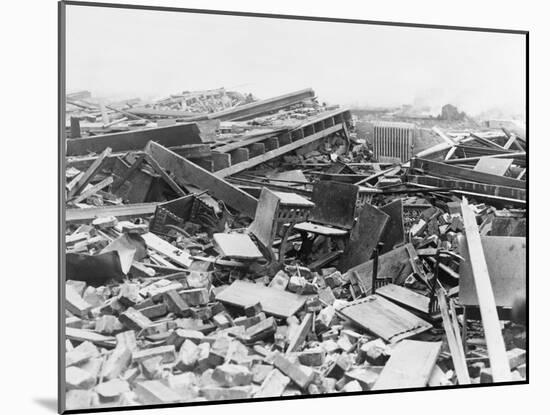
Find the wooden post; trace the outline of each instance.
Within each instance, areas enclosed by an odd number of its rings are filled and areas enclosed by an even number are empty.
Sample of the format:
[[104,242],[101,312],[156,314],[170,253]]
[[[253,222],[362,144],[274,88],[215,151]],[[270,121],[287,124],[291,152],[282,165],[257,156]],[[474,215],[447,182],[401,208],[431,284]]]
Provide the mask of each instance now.
[[464,198],[461,206],[468,252],[478,299],[491,367],[494,382],[502,382],[511,381],[511,373],[503,339],[493,291],[483,249],[475,216],[473,212],[470,208],[466,199]]

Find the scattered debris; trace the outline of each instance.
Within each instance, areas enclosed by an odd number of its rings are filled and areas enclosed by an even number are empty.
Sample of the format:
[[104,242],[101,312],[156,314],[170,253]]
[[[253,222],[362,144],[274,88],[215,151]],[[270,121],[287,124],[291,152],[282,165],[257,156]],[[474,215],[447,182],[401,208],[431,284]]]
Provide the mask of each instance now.
[[[413,123],[375,122],[373,141],[361,133],[350,110],[318,103],[311,88],[264,100],[223,89],[185,92],[153,102],[102,103],[85,93],[68,95],[65,234],[66,258],[66,409],[396,389],[518,380],[526,378],[525,307],[518,295],[526,295],[526,140],[502,129],[451,129],[448,124],[472,121],[450,104],[444,107],[435,127],[424,129]],[[414,146],[429,135],[431,146]]]

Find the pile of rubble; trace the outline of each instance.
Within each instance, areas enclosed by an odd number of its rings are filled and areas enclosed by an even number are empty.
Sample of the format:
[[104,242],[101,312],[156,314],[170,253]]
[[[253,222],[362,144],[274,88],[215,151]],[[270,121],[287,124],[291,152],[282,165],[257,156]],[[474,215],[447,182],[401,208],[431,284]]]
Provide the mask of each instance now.
[[[144,126],[106,134],[80,134],[79,118],[69,120],[66,163],[65,260],[66,334],[66,409],[307,395],[519,381],[527,377],[524,297],[526,282],[526,141],[508,132],[480,131],[457,137],[435,129],[442,142],[408,160],[385,162],[374,160],[372,150],[354,129],[354,118],[349,110],[318,104],[311,89],[260,101],[234,96],[223,90],[212,91],[210,108],[192,94],[181,94],[155,104],[152,111],[206,111],[206,118],[159,117],[158,113],[140,112]],[[217,100],[220,93],[231,101]]]

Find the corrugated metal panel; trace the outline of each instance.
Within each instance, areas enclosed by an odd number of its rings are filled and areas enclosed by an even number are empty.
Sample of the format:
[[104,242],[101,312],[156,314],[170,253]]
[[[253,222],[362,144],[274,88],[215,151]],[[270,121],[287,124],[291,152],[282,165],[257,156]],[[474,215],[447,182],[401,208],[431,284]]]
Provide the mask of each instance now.
[[381,162],[392,162],[397,161],[404,162],[409,160],[412,156],[412,150],[415,133],[415,124],[394,122],[378,122],[374,124],[373,149],[374,155],[377,160]]

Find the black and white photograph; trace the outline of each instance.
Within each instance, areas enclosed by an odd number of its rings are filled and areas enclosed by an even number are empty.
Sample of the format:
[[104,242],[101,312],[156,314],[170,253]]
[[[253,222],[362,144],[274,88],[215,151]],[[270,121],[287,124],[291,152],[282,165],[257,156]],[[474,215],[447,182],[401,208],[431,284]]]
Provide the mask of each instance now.
[[[262,401],[358,395],[366,402],[374,393],[421,392],[427,402],[437,390],[529,383],[528,310],[529,127],[528,118],[528,30],[347,19],[319,15],[299,16],[61,1],[59,7],[59,385],[59,411],[65,413]],[[458,405],[462,396],[449,394],[448,405]]]

